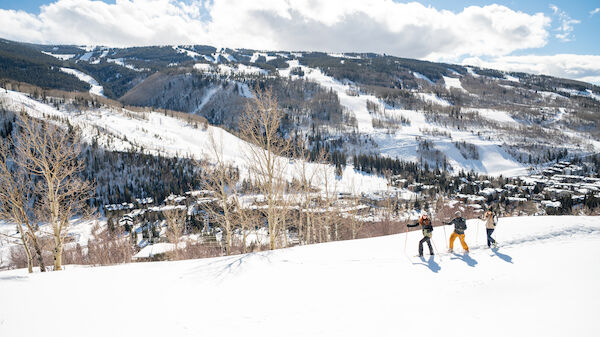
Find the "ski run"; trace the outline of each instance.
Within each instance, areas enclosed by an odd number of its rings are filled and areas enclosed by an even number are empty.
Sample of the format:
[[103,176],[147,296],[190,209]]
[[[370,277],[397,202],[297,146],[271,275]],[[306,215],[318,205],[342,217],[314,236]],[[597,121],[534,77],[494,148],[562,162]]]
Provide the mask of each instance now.
[[[456,254],[419,258],[414,257],[421,231],[366,239],[336,242],[217,258],[171,262],[136,263],[105,267],[66,266],[63,272],[27,274],[26,270],[0,271],[0,336],[211,336],[416,336],[597,336],[599,331],[600,275],[600,217],[546,216],[500,218],[495,235],[501,246],[497,251],[485,247],[485,230],[482,220],[467,220],[466,239],[472,251],[467,255],[455,247]],[[446,250],[445,234],[450,235],[451,228],[435,227],[432,240],[438,250]]]

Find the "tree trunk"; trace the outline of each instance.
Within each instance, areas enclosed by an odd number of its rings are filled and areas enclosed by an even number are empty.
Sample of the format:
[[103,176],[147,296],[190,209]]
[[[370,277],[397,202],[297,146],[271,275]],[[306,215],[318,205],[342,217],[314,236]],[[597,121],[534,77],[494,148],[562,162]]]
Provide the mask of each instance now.
[[46,269],[41,248],[38,241],[37,240],[36,236],[31,234],[33,230],[29,224],[27,229],[31,232],[28,233],[34,249],[36,253],[37,257],[38,264],[40,269],[40,272],[46,272]]
[[226,220],[227,225],[226,226],[226,253],[227,255],[231,255],[232,237],[231,229],[231,225],[228,220],[227,222]]
[[38,242],[36,241],[35,240],[33,244],[36,252],[38,263],[39,267],[41,272],[46,272],[46,269],[41,249]]
[[26,253],[27,259],[28,273],[33,273],[33,258],[31,252],[31,251],[27,242],[27,239],[22,227],[19,224],[19,230],[21,235],[21,239]]
[[55,242],[54,257],[54,269],[55,271],[62,270],[62,249],[63,251],[62,242]]

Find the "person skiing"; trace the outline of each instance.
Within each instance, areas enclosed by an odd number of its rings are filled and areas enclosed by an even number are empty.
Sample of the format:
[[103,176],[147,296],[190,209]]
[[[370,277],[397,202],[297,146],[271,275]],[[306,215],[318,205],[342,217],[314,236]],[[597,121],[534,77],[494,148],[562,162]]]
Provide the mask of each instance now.
[[450,237],[449,248],[449,252],[452,253],[453,251],[453,244],[456,238],[458,237],[465,252],[469,253],[469,248],[466,243],[464,238],[465,236],[464,232],[467,228],[466,224],[466,220],[461,216],[461,212],[457,211],[455,214],[455,218],[451,221],[445,224],[450,225],[454,224],[454,230]]
[[495,239],[491,237],[491,236],[494,231],[497,224],[497,218],[491,209],[485,213],[485,223],[487,235],[487,245],[491,248],[492,243],[495,249],[496,247],[497,249],[497,243]]
[[423,244],[426,242],[429,248],[430,255],[434,256],[434,254],[431,242],[433,227],[427,213],[423,212],[417,223],[407,225],[407,227],[416,227],[421,225],[422,227],[423,238],[419,242],[419,257],[423,257]]

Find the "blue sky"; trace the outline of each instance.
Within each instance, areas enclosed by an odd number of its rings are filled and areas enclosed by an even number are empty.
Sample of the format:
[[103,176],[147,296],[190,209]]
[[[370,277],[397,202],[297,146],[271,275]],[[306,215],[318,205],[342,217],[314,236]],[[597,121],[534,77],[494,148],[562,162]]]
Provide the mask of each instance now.
[[0,37],[33,43],[104,45],[120,46],[170,44],[206,44],[218,46],[273,50],[314,50],[336,52],[379,52],[397,56],[499,68],[506,70],[534,72],[600,83],[600,1],[555,0],[547,1],[466,1],[428,0],[413,2],[378,0],[325,0],[319,1],[293,0],[101,0],[1,0],[0,5]]
[[442,9],[446,9],[454,11],[459,11],[468,6],[484,6],[493,3],[503,5],[509,8],[531,14],[541,12],[552,18],[551,31],[559,25],[560,18],[556,16],[550,6],[554,5],[566,13],[573,19],[579,20],[580,24],[574,24],[574,41],[564,42],[556,38],[550,38],[546,47],[520,51],[514,55],[534,53],[539,54],[573,53],[582,54],[600,54],[600,39],[598,35],[600,31],[600,13],[593,15],[589,13],[600,6],[600,1],[563,0],[551,1],[458,1],[438,0],[436,1],[419,1],[423,4]]

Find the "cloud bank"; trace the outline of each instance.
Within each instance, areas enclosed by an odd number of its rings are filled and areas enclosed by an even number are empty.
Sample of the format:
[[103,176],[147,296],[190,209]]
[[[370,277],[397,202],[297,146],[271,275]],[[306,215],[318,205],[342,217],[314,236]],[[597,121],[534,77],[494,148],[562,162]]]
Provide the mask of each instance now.
[[462,63],[466,65],[471,65],[508,71],[524,72],[538,74],[548,74],[554,76],[565,78],[575,79],[600,85],[600,55],[557,54],[548,56],[533,55],[517,56],[505,56],[494,58],[488,61],[483,60],[478,57],[466,58]]
[[540,13],[532,15],[515,11],[503,6],[491,5],[483,7],[471,6],[458,13],[427,7],[415,2],[403,4],[387,0],[333,0],[327,1],[305,0],[251,0],[215,0],[211,2],[164,0],[117,0],[115,4],[86,0],[59,0],[42,8],[39,16],[20,11],[0,10],[0,21],[4,23],[0,28],[0,36],[11,39],[42,43],[97,44],[117,46],[172,44],[206,44],[224,46],[269,49],[321,50],[334,52],[369,51],[419,58],[436,59],[450,59],[465,55],[504,55],[520,49],[543,47],[547,42],[550,19]]
[[[528,14],[499,5],[470,6],[459,12],[440,10],[414,2],[398,3],[391,0],[209,0],[118,0],[113,4],[89,0],[59,0],[42,7],[38,15],[20,11],[0,9],[0,37],[14,40],[38,43],[123,46],[189,44],[204,44],[223,47],[280,50],[298,50],[340,52],[375,52],[434,61],[459,62],[464,58],[499,59],[516,51],[543,47],[548,43],[551,19],[542,13]],[[569,39],[568,24],[563,33]]]

